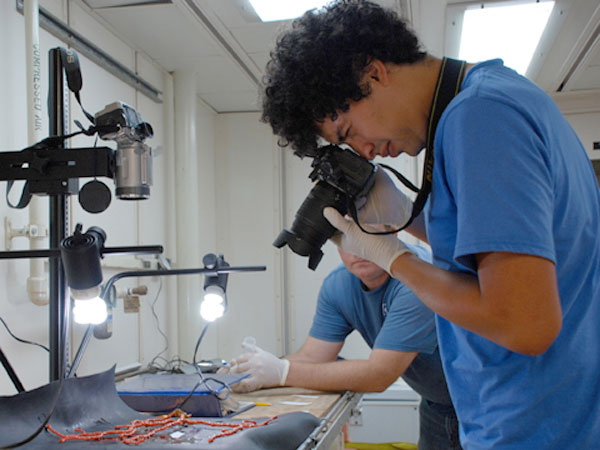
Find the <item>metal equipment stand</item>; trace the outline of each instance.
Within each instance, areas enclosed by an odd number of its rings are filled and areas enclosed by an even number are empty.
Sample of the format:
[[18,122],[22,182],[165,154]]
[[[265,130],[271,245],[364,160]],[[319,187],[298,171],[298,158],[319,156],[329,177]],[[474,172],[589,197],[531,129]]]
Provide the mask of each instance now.
[[[49,377],[51,382],[64,377],[66,372],[68,353],[68,325],[69,318],[67,301],[68,297],[68,285],[60,257],[49,257],[49,347],[50,351],[49,360]],[[59,136],[67,134],[68,114],[68,89],[66,85],[63,66],[59,48],[49,50],[49,95],[48,102],[49,124],[49,136]],[[68,194],[49,195],[49,248],[59,248],[63,239],[67,237],[69,224]],[[60,181],[66,191],[74,185],[77,193],[78,179]]]

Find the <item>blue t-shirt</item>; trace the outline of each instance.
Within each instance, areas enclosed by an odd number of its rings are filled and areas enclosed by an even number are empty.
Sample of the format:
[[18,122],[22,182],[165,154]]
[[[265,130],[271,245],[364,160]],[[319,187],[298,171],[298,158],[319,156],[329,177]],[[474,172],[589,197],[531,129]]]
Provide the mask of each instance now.
[[[327,276],[320,290],[317,307],[310,334],[314,338],[330,342],[343,342],[349,333],[356,329],[371,348],[419,353],[402,376],[407,383],[423,397],[433,402],[445,405],[451,404],[442,368],[437,342],[434,313],[429,309],[404,285],[397,280],[389,278],[384,285],[372,291],[365,290],[359,278],[349,272],[344,266],[340,265]],[[431,261],[430,253],[421,247],[410,246],[424,260]]]
[[476,274],[475,254],[483,252],[503,251],[540,256],[555,263],[563,318],[562,331],[546,353],[535,357],[518,354],[438,317],[437,322],[441,353],[449,387],[459,419],[463,446],[470,449],[532,449],[597,448],[600,444],[600,242],[600,198],[596,177],[582,144],[553,101],[530,81],[504,66],[500,59],[477,64],[467,73],[460,92],[444,111],[436,131],[433,186],[427,212],[427,231],[436,265],[447,270]]

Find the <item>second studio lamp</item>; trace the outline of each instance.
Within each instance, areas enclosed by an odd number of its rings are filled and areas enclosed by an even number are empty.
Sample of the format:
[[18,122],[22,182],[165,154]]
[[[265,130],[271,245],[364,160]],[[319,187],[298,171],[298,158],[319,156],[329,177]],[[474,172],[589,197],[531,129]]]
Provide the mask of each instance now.
[[82,324],[99,324],[105,321],[107,317],[107,309],[105,301],[101,297],[102,269],[100,259],[106,236],[105,232],[100,227],[92,227],[82,234],[82,224],[77,224],[73,235],[63,240],[60,248],[63,265],[74,302],[73,315],[75,322]]

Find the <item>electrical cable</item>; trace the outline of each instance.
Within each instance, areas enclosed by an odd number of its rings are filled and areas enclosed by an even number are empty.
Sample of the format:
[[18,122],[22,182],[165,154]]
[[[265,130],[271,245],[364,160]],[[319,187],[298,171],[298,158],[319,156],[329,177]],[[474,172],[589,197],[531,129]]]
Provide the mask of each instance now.
[[[203,337],[207,330],[211,322],[207,322],[200,336],[197,341],[194,352],[193,357],[193,365],[206,388],[216,397],[221,400],[226,400],[230,396],[231,392],[230,388],[227,384],[220,380],[210,377],[204,377],[204,376],[198,364],[196,359],[198,350]],[[219,384],[225,388],[227,393],[225,397],[221,398],[218,391],[211,389],[207,383],[208,381],[212,381]]]
[[161,328],[159,319],[155,309],[156,304],[159,298],[159,296],[163,287],[163,281],[160,277],[160,284],[158,290],[154,299],[151,305],[151,312],[154,318],[156,323],[156,327],[159,333],[163,338],[165,342],[165,346],[163,350],[162,350],[152,359],[148,365],[149,367],[154,365],[155,360],[161,357],[162,354],[168,350],[169,344],[168,338]]
[[0,362],[4,368],[16,389],[20,393],[25,391],[24,387],[18,376],[4,353],[0,347]]
[[[176,408],[181,408],[192,396],[198,387],[203,384],[210,393],[220,400],[227,400],[231,394],[231,388],[224,382],[212,377],[205,377],[202,372],[197,363],[196,357],[201,342],[211,322],[207,322],[204,327],[196,343],[196,344],[193,356],[193,365],[201,380],[195,385],[187,396],[179,404]],[[222,398],[219,391],[211,388],[208,383],[209,380],[224,387],[226,391],[226,395]]]
[[[169,360],[161,356],[158,356],[153,359],[151,363],[148,364],[147,368],[155,372],[181,373],[183,373],[181,369],[181,365],[185,364],[190,366],[191,363],[187,361],[180,358],[176,355],[173,359]],[[162,365],[158,364],[157,360],[158,361],[163,361]]]
[[22,339],[13,334],[12,332],[2,317],[0,315],[0,321],[4,326],[11,337],[19,342],[30,345],[38,346],[39,347],[50,353],[50,349],[42,344]]

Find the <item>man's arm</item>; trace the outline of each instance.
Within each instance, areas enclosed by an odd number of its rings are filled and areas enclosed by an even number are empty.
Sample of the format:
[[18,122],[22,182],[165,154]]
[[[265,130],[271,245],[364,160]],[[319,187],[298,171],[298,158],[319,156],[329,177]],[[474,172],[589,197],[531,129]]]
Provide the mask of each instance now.
[[407,352],[379,349],[374,349],[367,360],[336,360],[337,355],[343,343],[333,343],[317,339],[310,336],[298,352],[287,357],[291,361],[285,385],[290,386],[329,391],[338,391],[349,390],[357,392],[382,392],[395,381],[408,367],[416,356],[417,352]]
[[330,238],[342,249],[374,262],[385,269],[409,288],[435,313],[464,328],[480,335],[512,351],[528,355],[538,355],[544,353],[556,339],[562,327],[562,314],[554,263],[544,258],[531,255],[506,252],[491,252],[477,255],[477,276],[444,270],[426,262],[410,252],[402,242],[392,236],[379,236],[363,233],[352,220],[346,219],[333,208],[328,207],[324,209],[324,216],[342,233]]
[[321,363],[335,361],[339,353],[343,346],[344,342],[331,342],[308,336],[302,347],[295,353],[285,356],[286,359],[296,362]]
[[562,325],[562,314],[554,264],[549,260],[535,256],[503,252],[493,252],[477,255],[478,277],[444,270],[423,261],[411,254],[403,254],[396,258],[390,267],[393,276],[405,284],[433,311],[450,321],[513,351],[529,355],[538,355],[546,351],[557,337]]
[[289,366],[284,368],[285,359],[281,359],[257,347],[254,352],[243,354],[235,360],[231,368],[232,373],[250,372],[251,375],[232,387],[237,392],[249,392],[258,389],[284,385],[289,386],[328,391],[381,392],[394,382],[408,368],[418,353],[379,349],[372,350],[368,360],[335,360],[344,342],[333,343],[309,337],[300,351],[289,356]]

